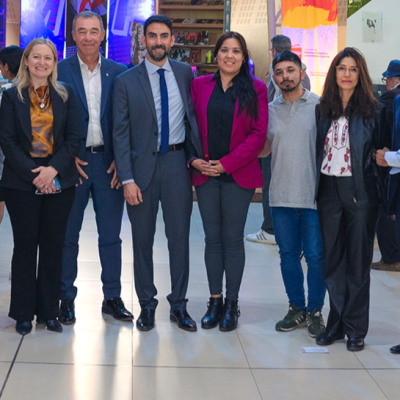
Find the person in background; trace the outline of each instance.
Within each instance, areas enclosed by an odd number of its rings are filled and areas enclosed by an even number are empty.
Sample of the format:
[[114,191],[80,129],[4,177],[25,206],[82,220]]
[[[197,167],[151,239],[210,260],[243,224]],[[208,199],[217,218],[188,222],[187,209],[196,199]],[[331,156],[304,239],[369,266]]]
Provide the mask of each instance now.
[[[240,314],[238,306],[239,292],[245,264],[245,255],[243,239],[244,229],[250,203],[256,188],[264,185],[258,157],[264,146],[268,124],[268,107],[267,90],[264,82],[250,75],[249,66],[249,55],[244,38],[238,32],[225,32],[217,41],[213,54],[218,62],[218,71],[213,75],[196,78],[192,85],[192,97],[203,148],[204,158],[199,155],[191,162],[191,166],[201,173],[192,173],[192,181],[195,187],[200,212],[205,232],[205,258],[210,294],[208,308],[201,322],[202,328],[209,329],[218,326],[221,331],[230,331],[236,328]],[[225,274],[226,287],[225,304],[223,300],[223,278]]]
[[[389,214],[395,221],[397,244],[400,249],[400,170],[400,95],[398,95],[394,98],[393,105],[394,119],[392,141],[392,152],[387,148],[377,150],[376,155],[376,161],[379,166],[384,167],[391,167],[389,173],[388,210]],[[394,354],[400,354],[400,344],[391,348],[390,352]]]
[[132,322],[133,316],[125,307],[121,295],[121,242],[120,235],[124,203],[123,192],[119,188],[114,159],[112,137],[113,130],[112,111],[112,96],[115,77],[128,69],[124,66],[101,56],[99,49],[105,34],[102,18],[94,12],[85,11],[75,16],[72,27],[72,35],[77,47],[77,53],[59,63],[59,79],[71,85],[76,96],[81,111],[80,126],[82,138],[80,150],[76,163],[80,176],[81,184],[77,187],[75,198],[68,222],[63,257],[63,269],[60,299],[60,321],[64,324],[71,324],[75,322],[75,299],[77,295],[77,288],[74,284],[77,276],[78,268],[79,237],[84,217],[84,213],[91,194],[98,232],[98,246],[102,271],[101,276],[104,298],[101,312],[112,315],[117,320]]
[[326,264],[324,278],[329,293],[330,309],[326,330],[317,338],[316,343],[322,346],[331,345],[334,341],[343,339],[347,335],[347,350],[352,351],[361,351],[364,347],[364,339],[367,333],[369,324],[370,274],[376,225],[380,203],[383,199],[383,187],[379,169],[374,159],[376,150],[391,146],[390,130],[387,124],[385,107],[373,98],[373,87],[365,59],[357,49],[345,48],[334,58],[328,71],[321,100],[316,109],[317,132],[316,157],[317,174],[316,197],[324,247]]
[[0,112],[0,141],[5,157],[5,162],[2,179],[5,200],[12,227],[14,239],[14,248],[12,262],[11,300],[9,316],[16,320],[16,331],[22,335],[30,333],[32,328],[32,321],[36,314],[38,324],[45,323],[49,331],[62,332],[62,326],[57,319],[62,266],[62,253],[68,217],[75,196],[75,186],[78,182],[78,174],[75,164],[75,157],[78,153],[81,139],[79,132],[79,111],[74,94],[70,87],[57,82],[57,51],[53,43],[46,39],[36,39],[28,44],[23,54],[22,62],[12,88],[4,92]]
[[167,297],[170,307],[169,318],[171,322],[177,323],[179,328],[188,331],[197,331],[197,325],[187,311],[187,301],[186,296],[189,277],[189,242],[190,220],[193,203],[193,195],[187,163],[189,159],[189,144],[193,143],[196,150],[202,152],[190,91],[193,74],[190,65],[169,59],[167,55],[174,42],[171,19],[163,15],[155,15],[148,18],[144,24],[142,41],[147,50],[147,56],[142,63],[117,77],[115,81],[113,114],[114,120],[114,151],[118,175],[123,185],[129,219],[131,223],[134,255],[134,270],[135,286],[141,309],[136,325],[140,331],[149,331],[155,327],[155,313],[158,302],[156,298],[157,290],[154,283],[153,247],[159,203],[161,203],[168,245],[171,282],[171,292]]
[[[315,108],[320,98],[302,87],[301,82],[305,74],[299,56],[288,51],[276,55],[273,62],[274,81],[283,94],[269,104],[270,120],[268,130],[265,157],[272,148],[271,170],[272,174],[269,197],[272,218],[281,261],[281,271],[289,301],[289,310],[286,316],[276,324],[276,330],[283,332],[291,331],[302,326],[307,326],[309,336],[316,337],[325,330],[322,312],[326,290],[323,278],[324,270],[324,256],[318,215],[314,197],[314,191],[316,179],[315,152],[316,135]],[[301,263],[302,251],[308,266],[307,273],[308,294],[306,303],[304,284],[304,275]]]
[[[381,254],[381,260],[372,264],[372,269],[387,271],[400,271],[400,256],[396,231],[396,224],[388,212],[388,207],[386,197],[381,205],[376,230],[379,247]],[[393,103],[396,96],[400,94],[400,60],[392,60],[383,75],[382,81],[386,84],[387,91],[383,93],[379,100],[386,108],[387,121],[391,132],[393,128],[393,120],[394,116],[393,107]],[[385,193],[387,193],[387,189],[389,177],[386,169],[385,174]],[[393,187],[394,181],[398,179],[397,174],[393,174],[390,178],[392,182]]]
[[[246,236],[246,240],[253,242],[267,244],[276,244],[269,204],[269,190],[271,179],[271,156],[269,156],[261,159],[264,181],[264,185],[262,189],[263,196],[262,200],[263,210],[263,222],[260,231]],[[291,51],[292,47],[291,41],[289,37],[282,35],[277,35],[271,39],[271,48],[269,51],[273,58],[278,54],[287,51]],[[267,81],[268,97],[268,101],[271,102],[280,96],[281,90],[275,82],[273,78],[274,73],[273,68],[271,63]],[[310,90],[310,81],[306,72],[305,72],[301,82],[303,88],[309,90]],[[306,71],[307,67],[302,63],[302,70]]]
[[[23,49],[17,46],[8,46],[10,47],[3,48],[0,52],[0,70],[1,74],[4,79],[9,81],[1,86],[0,101],[1,104],[1,97],[3,92],[11,87],[13,81],[18,72],[20,65],[23,53]],[[4,200],[4,196],[0,181],[0,224],[3,220],[5,204]],[[0,149],[0,180],[1,181],[4,159],[4,155]]]

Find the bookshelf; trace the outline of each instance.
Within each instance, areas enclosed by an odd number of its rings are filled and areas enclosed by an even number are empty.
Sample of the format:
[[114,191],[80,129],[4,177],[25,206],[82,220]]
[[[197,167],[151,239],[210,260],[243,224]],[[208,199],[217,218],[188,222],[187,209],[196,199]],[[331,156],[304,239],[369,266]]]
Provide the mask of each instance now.
[[[176,42],[171,51],[173,55],[173,57],[197,67],[205,73],[213,73],[217,68],[217,64],[213,63],[207,63],[207,53],[212,52],[219,36],[225,31],[230,29],[230,0],[201,0],[201,4],[193,5],[187,0],[156,0],[156,13],[165,15],[173,20],[173,31],[176,32]],[[203,44],[193,43],[193,40],[187,40],[185,33],[190,34],[197,33],[200,41],[200,37],[208,36],[208,44]],[[187,18],[195,19],[193,23],[184,23]],[[197,54],[196,59],[193,55],[193,51]],[[201,36],[200,32],[207,32]],[[190,57],[187,56],[190,51]],[[198,62],[189,62],[194,60]],[[203,39],[202,42],[207,41]]]

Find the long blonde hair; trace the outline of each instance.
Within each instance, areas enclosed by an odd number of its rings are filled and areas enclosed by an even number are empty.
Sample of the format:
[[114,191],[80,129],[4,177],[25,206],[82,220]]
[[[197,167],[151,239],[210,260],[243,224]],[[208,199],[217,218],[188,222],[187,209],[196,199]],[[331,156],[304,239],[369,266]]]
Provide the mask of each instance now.
[[42,38],[38,38],[31,41],[27,46],[23,54],[22,59],[17,76],[16,77],[13,82],[13,86],[17,87],[18,97],[23,103],[22,90],[27,87],[31,84],[31,79],[30,75],[29,70],[26,66],[25,62],[28,58],[33,49],[36,45],[40,45],[44,44],[48,46],[51,50],[53,54],[55,64],[54,68],[52,72],[48,77],[49,86],[50,84],[60,96],[65,103],[68,98],[68,93],[64,86],[59,82],[57,82],[57,68],[58,56],[57,51],[54,45],[50,40]]

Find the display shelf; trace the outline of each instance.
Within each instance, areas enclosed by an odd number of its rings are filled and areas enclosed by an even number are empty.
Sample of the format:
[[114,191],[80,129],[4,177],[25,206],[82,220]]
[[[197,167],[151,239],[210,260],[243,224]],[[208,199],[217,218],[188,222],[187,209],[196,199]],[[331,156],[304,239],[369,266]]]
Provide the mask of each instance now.
[[200,63],[192,63],[189,65],[205,68],[218,68],[218,64],[214,64]]
[[184,5],[164,5],[160,4],[159,6],[159,10],[184,10],[199,11],[197,10],[206,11],[221,11],[225,10],[223,5],[219,6],[214,6],[198,5],[200,6],[192,5],[188,6]]
[[197,45],[179,44],[175,44],[171,47],[175,48],[186,47],[193,48],[208,49],[212,49],[216,46],[212,44],[210,45]]
[[223,24],[200,24],[194,23],[190,24],[176,23],[172,23],[172,27],[175,28],[196,28],[201,29],[199,28],[218,29],[223,29]]

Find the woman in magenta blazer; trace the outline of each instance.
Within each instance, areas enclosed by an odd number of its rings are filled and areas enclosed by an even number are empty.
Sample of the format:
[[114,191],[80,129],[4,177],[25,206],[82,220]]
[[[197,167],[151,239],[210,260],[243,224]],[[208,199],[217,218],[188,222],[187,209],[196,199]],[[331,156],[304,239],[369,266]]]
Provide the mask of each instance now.
[[[244,38],[237,32],[226,32],[218,40],[214,50],[214,56],[217,60],[219,69],[216,74],[197,78],[192,83],[192,96],[204,154],[204,159],[194,157],[191,163],[196,172],[192,174],[205,233],[205,261],[211,295],[207,310],[202,320],[202,328],[209,329],[218,326],[221,331],[230,331],[236,328],[240,313],[238,307],[238,296],[245,263],[243,236],[248,209],[256,187],[263,187],[263,179],[258,157],[265,143],[268,121],[268,102],[266,85],[260,80],[251,76],[248,63],[249,55]],[[226,279],[226,295],[224,304],[222,295],[223,278],[224,272]]]

